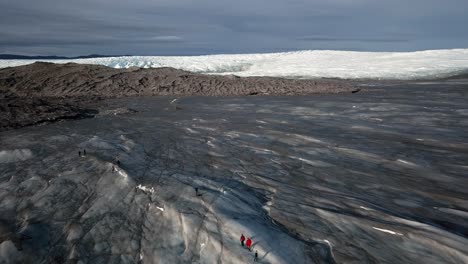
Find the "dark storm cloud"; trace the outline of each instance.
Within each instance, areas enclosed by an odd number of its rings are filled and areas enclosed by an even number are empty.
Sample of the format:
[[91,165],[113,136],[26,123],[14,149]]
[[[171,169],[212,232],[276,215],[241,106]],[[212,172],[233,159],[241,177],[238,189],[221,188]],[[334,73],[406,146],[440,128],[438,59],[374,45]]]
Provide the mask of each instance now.
[[327,1],[311,0],[306,1],[288,0],[241,0],[235,1],[201,0],[196,1],[188,0],[138,0],[134,1],[114,0],[93,0],[72,1],[50,0],[0,0],[0,53],[79,55],[91,53],[120,54],[188,54],[266,52],[307,49],[384,50],[412,50],[468,47],[468,16],[464,13],[468,8],[468,0],[399,0],[389,1],[367,0],[331,0]]

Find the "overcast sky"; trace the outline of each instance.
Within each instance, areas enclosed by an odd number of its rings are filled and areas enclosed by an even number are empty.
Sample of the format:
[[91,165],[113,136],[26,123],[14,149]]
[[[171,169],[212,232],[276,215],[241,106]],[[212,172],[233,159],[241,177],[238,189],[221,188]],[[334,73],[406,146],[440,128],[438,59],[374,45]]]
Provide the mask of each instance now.
[[39,0],[0,0],[0,53],[10,53],[30,55],[84,55],[94,53],[107,54],[158,55],[191,55],[200,54],[270,52],[312,49],[353,50],[364,51],[405,51],[453,48],[468,48],[468,0],[229,0]]

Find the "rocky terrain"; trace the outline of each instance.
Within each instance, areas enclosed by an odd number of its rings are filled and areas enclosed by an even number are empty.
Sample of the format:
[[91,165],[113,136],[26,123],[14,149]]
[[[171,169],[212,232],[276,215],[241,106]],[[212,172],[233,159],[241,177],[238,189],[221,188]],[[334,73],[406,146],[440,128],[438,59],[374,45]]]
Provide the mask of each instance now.
[[143,68],[116,69],[98,65],[84,65],[71,63],[63,64],[57,64],[41,62],[37,62],[33,64],[10,68],[0,69],[0,88],[2,92],[9,92],[19,96],[47,97],[94,96],[110,97],[178,95],[185,96],[196,95],[213,96],[264,95],[302,95],[311,94],[348,92],[353,89],[351,85],[344,81],[332,80],[304,80],[264,77],[250,77],[242,78],[235,76],[224,76],[196,74],[171,68],[141,69]]
[[278,78],[254,77],[242,78],[235,76],[220,76],[196,74],[170,68],[146,69],[139,68],[121,69],[116,69],[98,65],[85,65],[72,63],[60,64],[38,62],[29,65],[0,69],[0,111],[2,115],[0,119],[0,130],[65,119],[89,117],[94,116],[98,111],[90,106],[95,101],[104,98],[110,98],[134,96],[165,96],[169,95],[184,96],[198,95],[209,96],[265,95],[299,95],[350,92],[354,89],[348,82],[335,80],[295,80]]
[[53,122],[68,119],[78,119],[92,117],[99,112],[98,111],[90,108],[86,105],[89,101],[95,102],[96,99],[91,100],[88,98],[45,98],[6,96],[0,99],[0,131],[9,129],[22,127],[31,125],[35,125],[47,122]]

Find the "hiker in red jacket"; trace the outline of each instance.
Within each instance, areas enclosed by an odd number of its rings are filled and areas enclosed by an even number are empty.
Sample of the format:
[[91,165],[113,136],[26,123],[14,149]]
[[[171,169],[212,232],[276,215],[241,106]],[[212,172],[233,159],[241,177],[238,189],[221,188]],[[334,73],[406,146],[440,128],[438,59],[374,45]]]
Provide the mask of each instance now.
[[250,252],[251,250],[252,241],[249,237],[246,242],[246,245],[249,250]]
[[241,235],[240,240],[242,247],[244,247],[245,236],[242,234]]

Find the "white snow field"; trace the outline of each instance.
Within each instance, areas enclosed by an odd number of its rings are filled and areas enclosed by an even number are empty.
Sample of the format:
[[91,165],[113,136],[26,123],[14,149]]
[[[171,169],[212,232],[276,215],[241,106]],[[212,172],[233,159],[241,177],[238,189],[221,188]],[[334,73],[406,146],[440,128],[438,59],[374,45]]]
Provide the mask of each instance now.
[[[82,59],[68,60],[49,60],[56,63],[65,63],[70,62],[92,64],[98,64],[116,68],[143,67],[143,68],[170,67],[199,73],[228,75],[233,74],[240,76],[265,76],[303,78],[344,78],[348,79],[363,78],[390,79],[424,79],[450,76],[468,72],[468,49],[453,49],[451,50],[433,50],[413,52],[364,52],[317,50],[263,54],[203,55],[205,56],[138,56]],[[29,64],[36,60],[0,60],[0,68]]]
[[[240,246],[239,239],[241,233],[253,239],[254,250],[258,250],[260,263],[426,263],[468,263],[468,96],[465,84],[448,84],[379,87],[377,92],[309,97],[183,97],[174,101],[174,97],[131,98],[108,101],[110,108],[131,107],[139,112],[114,115],[100,115],[96,118],[62,122],[0,132],[0,263],[253,263],[253,253]],[[78,150],[87,150],[87,156],[78,157]],[[200,195],[196,197],[194,188],[198,188]]]

